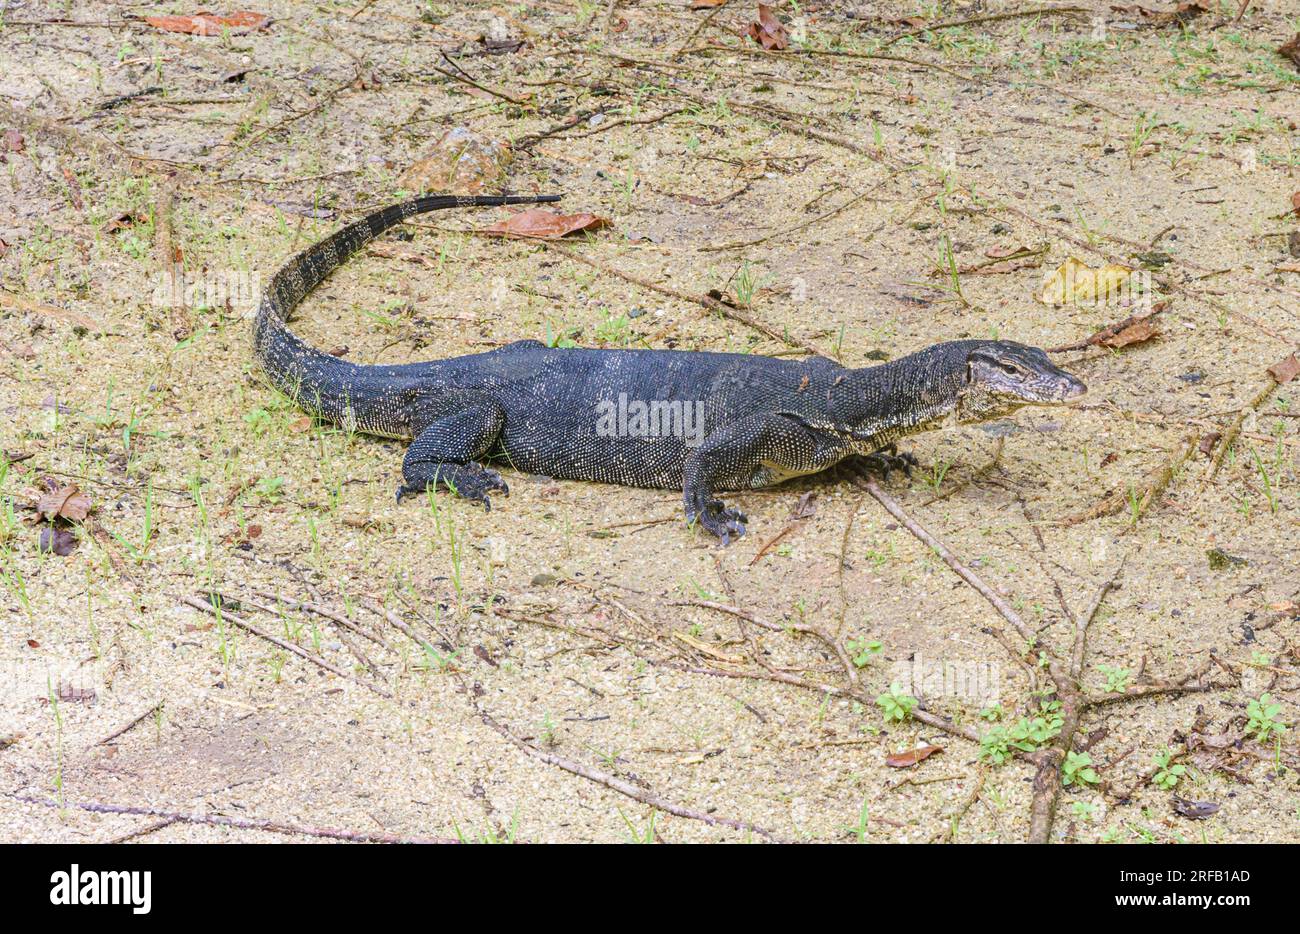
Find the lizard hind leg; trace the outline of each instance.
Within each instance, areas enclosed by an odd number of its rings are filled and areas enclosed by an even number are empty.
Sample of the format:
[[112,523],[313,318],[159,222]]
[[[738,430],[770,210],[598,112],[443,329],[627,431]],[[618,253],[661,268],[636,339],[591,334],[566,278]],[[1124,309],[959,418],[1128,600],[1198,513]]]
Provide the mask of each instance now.
[[421,493],[430,488],[451,490],[455,494],[491,509],[490,492],[509,494],[508,486],[497,473],[475,462],[485,456],[496,441],[504,423],[504,411],[495,403],[487,402],[472,405],[437,419],[424,428],[410,445],[403,461],[403,484],[397,491],[398,503],[405,495]]

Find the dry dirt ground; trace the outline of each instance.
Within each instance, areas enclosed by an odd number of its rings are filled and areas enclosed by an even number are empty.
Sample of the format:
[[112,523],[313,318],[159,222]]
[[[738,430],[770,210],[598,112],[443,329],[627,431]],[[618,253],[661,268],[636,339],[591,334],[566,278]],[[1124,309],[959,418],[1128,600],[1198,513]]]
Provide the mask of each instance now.
[[[685,2],[265,2],[272,24],[245,35],[181,36],[127,17],[190,9],[188,4],[6,2],[0,37],[0,400],[3,478],[0,535],[0,840],[275,841],[324,834],[503,841],[1023,841],[1294,841],[1300,838],[1298,735],[1300,645],[1300,392],[1267,373],[1300,342],[1299,68],[1276,50],[1300,28],[1295,0],[1221,1],[1182,24],[1088,0],[1036,16],[1024,4],[776,3],[789,47],[767,51],[743,35],[753,3],[692,12]],[[509,190],[565,193],[564,208],[609,217],[611,227],[554,244],[476,236],[506,209],[431,215],[372,245],[306,301],[294,324],[305,338],[357,361],[407,361],[476,351],[525,337],[587,345],[825,354],[859,367],[946,339],[997,335],[1047,347],[1076,344],[1124,317],[1148,313],[1158,335],[1123,347],[1085,346],[1056,356],[1091,386],[1086,404],[930,433],[908,444],[923,466],[883,489],[1005,601],[1001,612],[859,486],[834,475],[731,498],[751,516],[749,534],[726,550],[682,525],[678,495],[516,475],[490,513],[445,496],[395,505],[402,446],[311,423],[266,385],[250,357],[249,294],[288,256],[367,210],[408,196],[401,174],[452,127],[513,143]],[[1150,298],[1055,306],[1037,300],[1045,276],[1069,257],[1148,270]],[[52,483],[87,494],[89,515],[51,530],[32,507]],[[161,272],[178,259],[194,294],[171,303]],[[928,743],[943,750],[906,769],[886,760]],[[1074,678],[1075,632],[1100,594]]]

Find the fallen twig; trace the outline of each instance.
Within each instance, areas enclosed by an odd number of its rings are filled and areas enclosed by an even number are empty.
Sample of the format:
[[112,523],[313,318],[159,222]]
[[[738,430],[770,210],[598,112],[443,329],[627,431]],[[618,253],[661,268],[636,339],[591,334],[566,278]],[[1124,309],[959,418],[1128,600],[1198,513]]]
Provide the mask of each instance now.
[[1163,494],[1186,462],[1191,459],[1198,449],[1200,433],[1196,432],[1186,438],[1182,447],[1174,457],[1149,475],[1147,482],[1138,489],[1130,485],[1125,488],[1114,490],[1087,510],[1067,517],[1060,522],[1064,525],[1072,525],[1120,512],[1127,503],[1135,509],[1134,522],[1144,516],[1147,511]]
[[92,319],[81,314],[32,300],[0,288],[0,308],[6,308],[18,311],[34,313],[64,321],[97,332],[104,332],[104,327]]
[[[773,841],[779,840],[771,831],[746,821],[716,816],[675,803],[615,776],[559,755],[542,750],[516,735],[479,705],[473,688],[459,671],[452,669],[450,673],[457,679],[468,702],[482,722],[528,756],[604,786],[658,810],[688,819],[697,820],[712,826],[722,826],[737,830],[755,833]],[[418,644],[426,644],[398,614],[366,600],[361,606],[381,616]]]
[[516,736],[474,701],[472,693],[466,693],[482,722],[528,756],[604,786],[655,809],[677,816],[702,822],[711,826],[722,826],[736,830],[754,833],[774,842],[783,842],[771,831],[746,821],[717,816],[677,804],[651,792],[643,790],[629,782],[607,773],[559,755],[546,752]]
[[928,33],[952,28],[1019,18],[1056,15],[1082,15],[1094,12],[1088,8],[1075,6],[1063,7],[1040,7],[1002,13],[952,20],[920,27],[893,37],[885,41],[879,48],[887,48],[900,41]]
[[1028,644],[1033,644],[1038,640],[1035,632],[1012,607],[954,554],[947,546],[908,515],[896,500],[882,489],[874,479],[859,476],[855,476],[852,481],[869,493],[916,538],[935,551],[946,564],[991,604],[1003,618],[1007,620]]
[[318,657],[296,645],[265,632],[249,621],[227,610],[222,610],[191,596],[185,595],[177,598],[184,604],[200,611],[231,622],[252,634],[299,656],[323,669],[360,685],[386,698],[392,698],[392,694],[384,688],[358,677]]
[[[537,241],[549,249],[556,250],[570,258],[601,271],[655,292],[696,304],[723,317],[736,321],[774,340],[816,355],[825,355],[824,351],[811,344],[778,331],[737,309],[732,308],[706,295],[696,295],[681,291],[608,266],[564,245],[549,241]],[[647,343],[654,344],[653,336]]]
[[1230,426],[1223,431],[1207,472],[1203,487],[1213,481],[1221,467],[1227,451],[1233,446],[1241,432],[1247,418],[1273,394],[1279,383],[1270,376],[1265,385],[1260,388],[1255,395],[1239,413]]
[[137,716],[124,725],[93,744],[95,746],[104,745],[123,735],[157,711],[163,706],[164,701],[157,701]]
[[[432,837],[404,837],[399,835],[318,827],[264,819],[240,818],[197,812],[188,813],[166,810],[161,808],[108,804],[93,802],[62,802],[11,793],[5,793],[8,797],[24,803],[54,808],[70,808],[97,813],[159,817],[168,822],[179,822],[227,827],[292,835],[299,835],[367,843],[412,844],[456,844],[462,842],[454,838]],[[160,829],[156,826],[129,836]]]
[[1088,629],[1107,594],[1115,584],[1127,561],[1122,559],[1112,574],[1103,582],[1087,612],[1075,619],[1075,631],[1068,672],[1063,675],[1059,670],[1049,669],[1056,686],[1061,706],[1062,725],[1051,746],[1041,751],[1033,784],[1028,843],[1048,843],[1061,783],[1060,768],[1073,744],[1073,739],[1088,704],[1080,686]]

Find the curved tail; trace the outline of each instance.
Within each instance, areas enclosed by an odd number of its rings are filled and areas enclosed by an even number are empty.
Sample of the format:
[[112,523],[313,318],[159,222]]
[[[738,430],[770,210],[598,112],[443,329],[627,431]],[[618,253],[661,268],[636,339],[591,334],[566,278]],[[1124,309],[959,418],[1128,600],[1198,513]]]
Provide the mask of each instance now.
[[387,207],[352,223],[295,256],[272,276],[258,306],[254,327],[254,348],[257,359],[276,387],[300,402],[320,393],[323,387],[312,384],[324,378],[343,362],[310,346],[292,334],[285,323],[293,308],[325,278],[373,239],[412,216],[447,208],[541,203],[559,201],[559,195],[462,196],[435,195],[422,197]]

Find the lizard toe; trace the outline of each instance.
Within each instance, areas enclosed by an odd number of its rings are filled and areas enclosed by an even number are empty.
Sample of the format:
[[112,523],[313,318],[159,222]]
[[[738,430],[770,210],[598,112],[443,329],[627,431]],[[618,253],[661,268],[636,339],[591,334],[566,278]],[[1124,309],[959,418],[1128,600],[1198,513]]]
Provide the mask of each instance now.
[[697,523],[708,532],[719,539],[724,547],[730,544],[733,537],[738,538],[745,534],[747,518],[737,510],[726,507],[720,500],[713,499],[708,501],[702,510],[688,514],[688,522]]
[[486,489],[500,492],[504,495],[509,495],[509,489],[508,485],[497,472],[486,469],[483,472],[485,490]]
[[417,495],[422,492],[424,488],[421,485],[413,483],[407,483],[398,487],[396,491],[396,502],[400,505],[404,496],[413,495]]
[[910,478],[912,469],[920,463],[915,456],[908,452],[899,453],[895,450],[884,449],[869,455],[858,455],[851,459],[848,465],[852,470],[860,475],[872,474],[887,480],[891,472],[898,471]]

